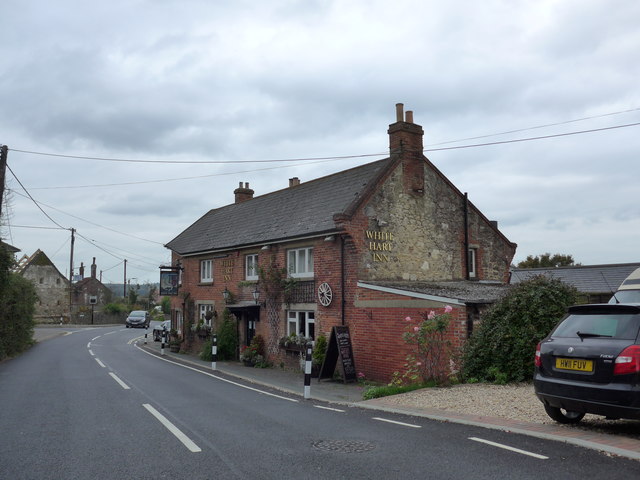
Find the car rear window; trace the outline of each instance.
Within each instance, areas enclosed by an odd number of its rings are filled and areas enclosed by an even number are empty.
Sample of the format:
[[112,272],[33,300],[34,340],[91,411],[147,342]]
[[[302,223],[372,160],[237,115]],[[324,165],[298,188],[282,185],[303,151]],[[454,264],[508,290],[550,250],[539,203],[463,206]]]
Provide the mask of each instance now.
[[600,313],[596,314],[571,314],[562,321],[553,333],[552,337],[579,337],[578,333],[596,336],[611,337],[617,339],[633,340],[637,337],[640,326],[640,315],[634,314],[629,314]]

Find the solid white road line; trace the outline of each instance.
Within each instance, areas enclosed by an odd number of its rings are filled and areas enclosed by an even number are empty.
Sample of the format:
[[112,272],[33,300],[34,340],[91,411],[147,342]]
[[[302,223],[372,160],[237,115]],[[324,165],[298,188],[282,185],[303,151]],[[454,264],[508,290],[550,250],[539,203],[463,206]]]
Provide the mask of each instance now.
[[421,428],[421,426],[419,425],[410,424],[391,420],[390,419],[386,419],[379,417],[373,417],[374,420],[390,423],[413,428]]
[[548,459],[549,457],[542,455],[530,452],[513,447],[483,439],[475,437],[469,437],[470,440],[482,443],[500,448],[525,455],[533,457],[539,459]]
[[152,406],[148,404],[143,404],[143,407],[153,415],[157,419],[175,436],[192,452],[201,452],[201,449],[190,439],[180,430],[163,415],[159,412]]
[[111,372],[109,372],[109,374],[122,388],[126,390],[130,389],[130,387],[126,384],[113,373]]
[[201,374],[206,375],[221,381],[249,390],[265,395],[296,403],[299,403],[299,400],[285,397],[241,384],[218,376],[208,373],[198,369],[188,366],[160,357],[148,352],[137,345],[134,345],[141,351],[160,360],[194,371]]
[[95,358],[96,362],[103,368],[107,368],[106,367],[98,358]]
[[345,410],[333,408],[318,405],[314,405],[315,408],[317,408],[331,411],[343,413],[345,412]]

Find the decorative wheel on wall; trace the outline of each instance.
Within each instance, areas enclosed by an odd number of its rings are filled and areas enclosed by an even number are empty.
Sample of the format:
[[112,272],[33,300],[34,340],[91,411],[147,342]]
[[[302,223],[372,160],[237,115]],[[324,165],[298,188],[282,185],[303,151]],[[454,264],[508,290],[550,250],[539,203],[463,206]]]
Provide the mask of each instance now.
[[332,301],[332,296],[333,296],[331,288],[328,283],[324,282],[319,285],[318,290],[318,297],[320,304],[326,307],[330,305]]

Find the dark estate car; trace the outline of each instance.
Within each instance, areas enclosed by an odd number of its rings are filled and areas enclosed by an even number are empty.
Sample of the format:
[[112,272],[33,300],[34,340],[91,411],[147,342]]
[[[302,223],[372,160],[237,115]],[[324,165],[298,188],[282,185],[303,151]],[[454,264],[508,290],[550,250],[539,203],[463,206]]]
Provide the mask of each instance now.
[[588,413],[605,416],[612,419],[625,418],[640,420],[640,304],[600,304],[596,305],[582,305],[570,307],[567,315],[546,338],[539,343],[536,351],[534,383],[535,391],[549,416],[560,423],[577,423]]
[[127,328],[132,328],[137,327],[144,328],[148,328],[150,322],[150,318],[148,312],[144,311],[132,311],[128,316],[125,323]]

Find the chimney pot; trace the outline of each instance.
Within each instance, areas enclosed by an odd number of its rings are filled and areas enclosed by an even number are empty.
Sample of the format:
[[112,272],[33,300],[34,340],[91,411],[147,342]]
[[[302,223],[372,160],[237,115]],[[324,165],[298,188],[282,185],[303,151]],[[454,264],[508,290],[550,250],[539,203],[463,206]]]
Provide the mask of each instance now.
[[413,111],[407,111],[406,114],[406,122],[409,123],[413,123]]
[[300,181],[298,177],[294,177],[289,179],[289,187],[291,187],[296,186],[300,184]]
[[235,199],[235,203],[241,203],[245,201],[253,199],[254,190],[249,188],[249,182],[245,182],[243,187],[243,182],[239,182],[239,187],[234,190]]
[[403,120],[404,115],[403,114],[403,107],[404,107],[403,103],[397,103],[396,106],[396,114],[397,122],[402,122]]

